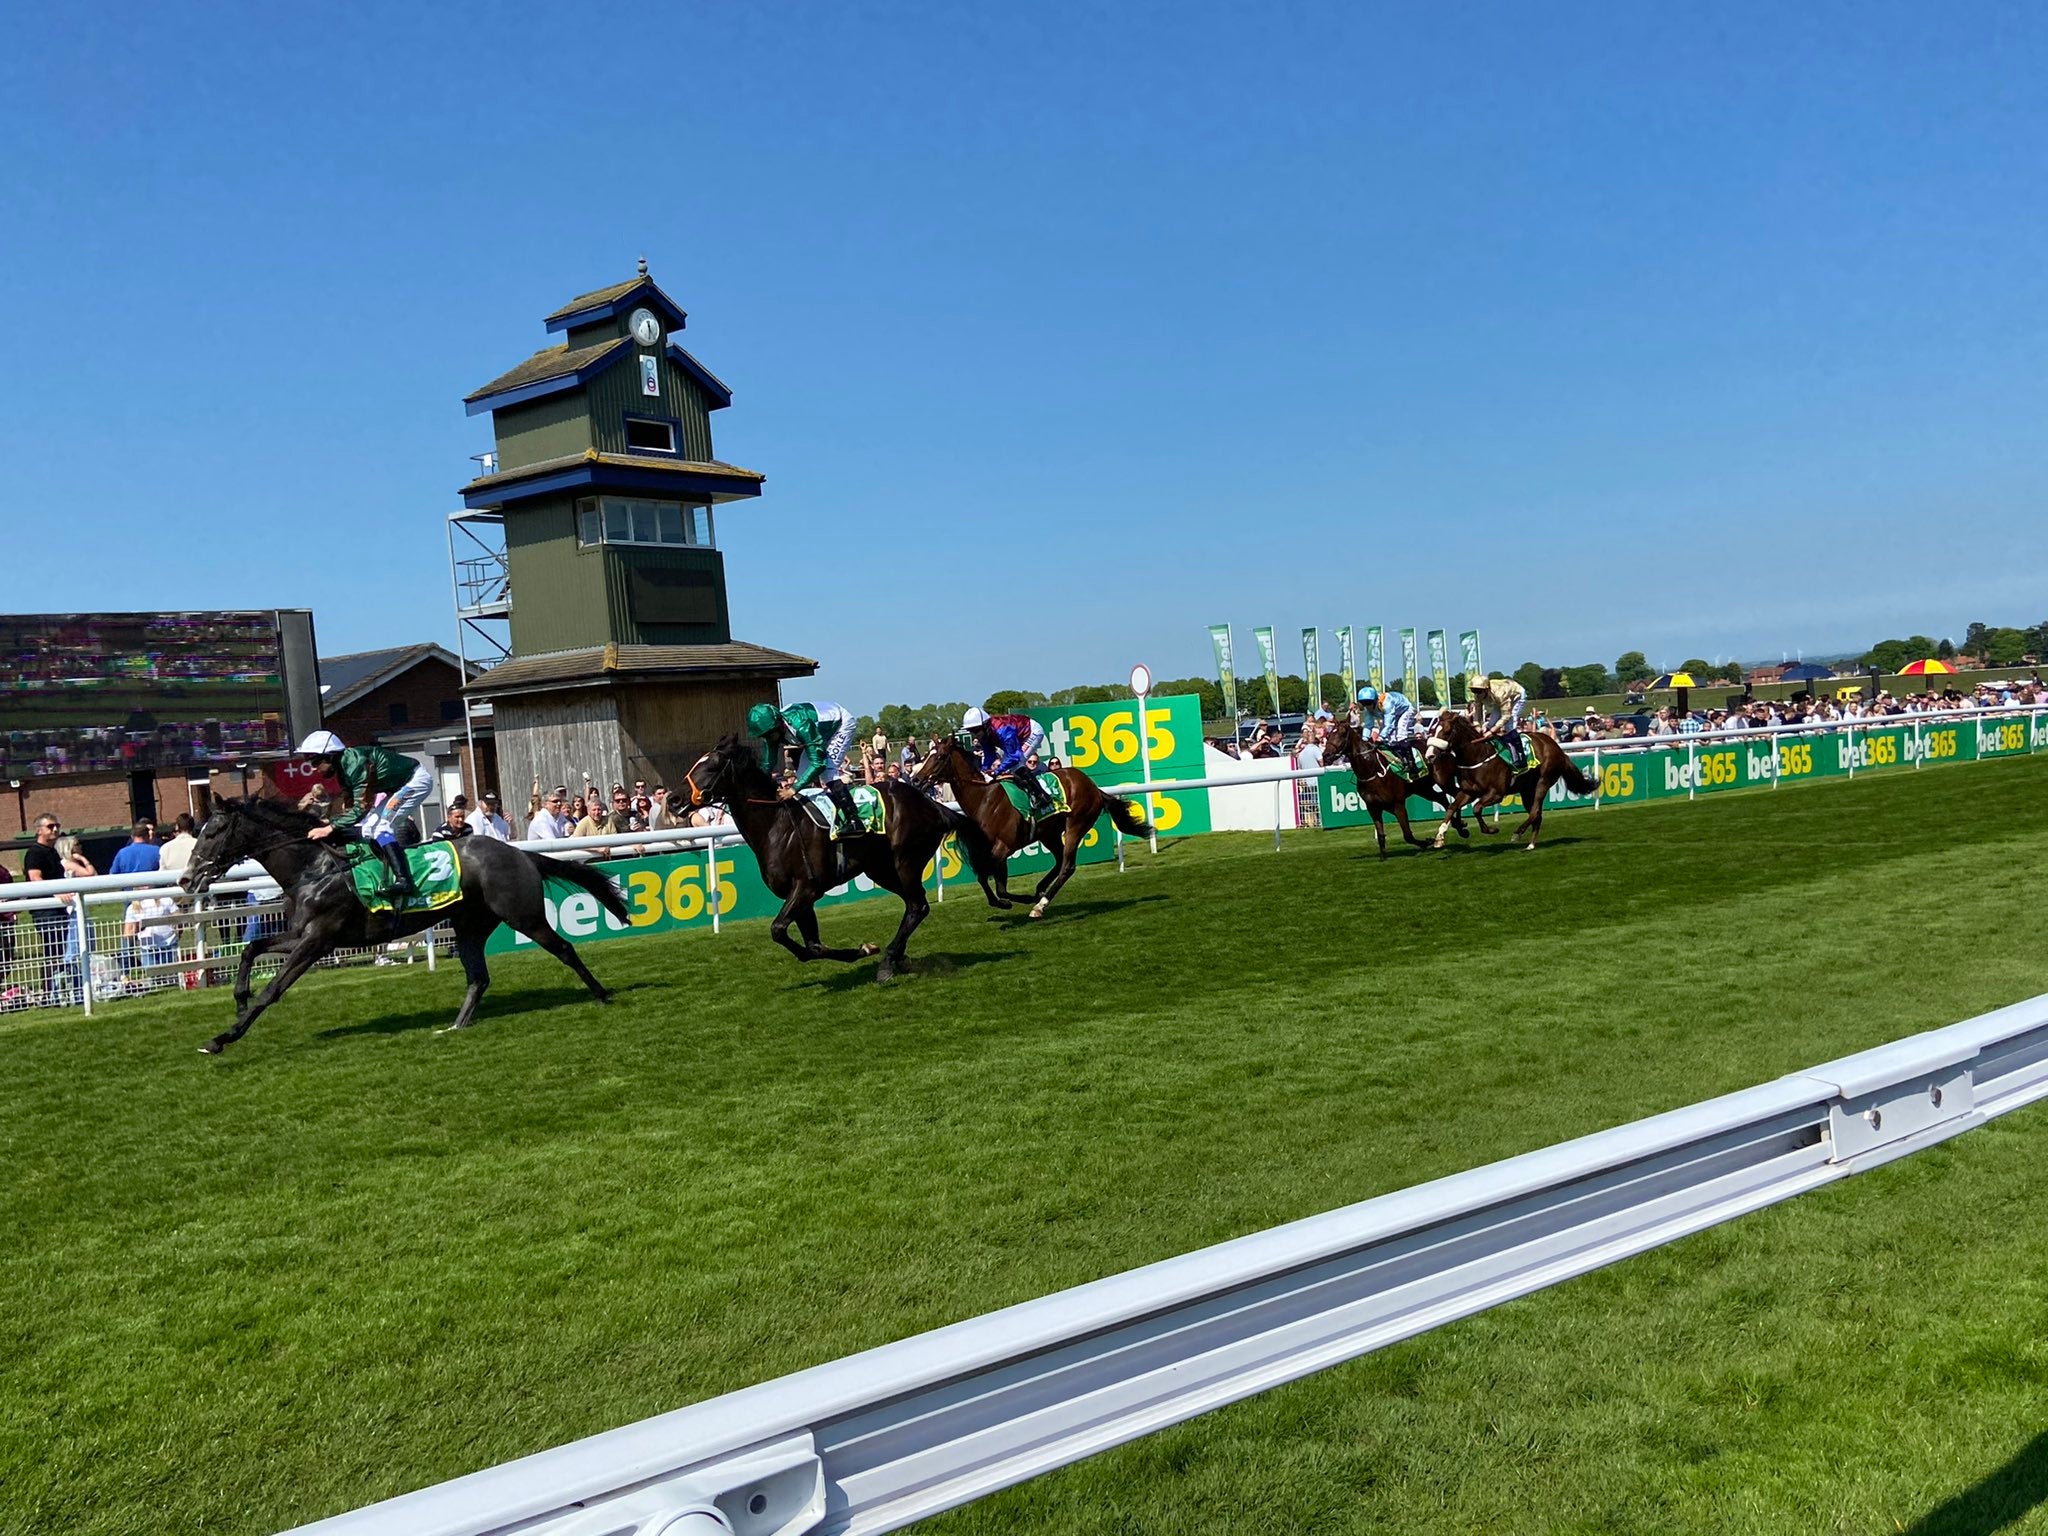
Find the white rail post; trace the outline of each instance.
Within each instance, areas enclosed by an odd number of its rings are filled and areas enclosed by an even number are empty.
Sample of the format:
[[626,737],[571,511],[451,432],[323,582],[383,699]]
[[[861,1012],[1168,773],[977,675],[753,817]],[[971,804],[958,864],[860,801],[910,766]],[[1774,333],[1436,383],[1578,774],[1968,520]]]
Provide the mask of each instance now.
[[1281,834],[1284,808],[1293,789],[1292,780],[1281,778],[1274,781],[1275,792],[1274,803],[1274,848],[1276,852],[1280,851],[1282,844]]
[[1688,800],[1696,799],[1697,781],[1697,758],[1696,737],[1689,734],[1687,738],[1688,756]]
[[1848,750],[1848,775],[1852,780],[1855,775],[1857,763],[1857,757],[1855,739],[1855,721],[1849,721],[1844,732],[1844,737]]
[[1595,788],[1592,807],[1597,811],[1601,806],[1604,792],[1604,775],[1602,769],[1602,749],[1596,745],[1593,751],[1593,775],[1595,782]]
[[86,916],[87,906],[85,894],[81,892],[72,897],[79,992],[84,1015],[90,1017],[93,1011],[93,987],[90,925]]
[[[1149,757],[1149,725],[1147,711],[1147,698],[1152,680],[1150,669],[1140,662],[1132,668],[1130,681],[1137,703],[1140,775],[1140,783],[1152,783]],[[1152,804],[1153,795],[1143,791],[1141,802],[1146,814],[1149,852],[1154,855],[1158,852],[1155,810]]]
[[1922,766],[1924,754],[1924,746],[1922,726],[1917,718],[1914,722],[1914,766],[1917,772]]
[[705,885],[707,903],[709,907],[713,931],[716,935],[721,930],[720,897],[716,860],[716,842],[707,841],[704,847],[706,864]]

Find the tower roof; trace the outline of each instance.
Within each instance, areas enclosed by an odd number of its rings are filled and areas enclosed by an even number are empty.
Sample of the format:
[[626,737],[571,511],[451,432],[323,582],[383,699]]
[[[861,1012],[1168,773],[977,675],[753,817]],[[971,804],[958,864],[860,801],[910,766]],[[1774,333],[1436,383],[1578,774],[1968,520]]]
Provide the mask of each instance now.
[[512,369],[464,397],[467,413],[471,415],[581,384],[625,355],[632,339],[623,336],[575,349],[562,342],[543,349]]
[[659,313],[670,331],[686,328],[687,314],[650,277],[644,259],[635,278],[577,296],[548,315],[545,322],[547,331],[555,332],[613,317],[643,304]]

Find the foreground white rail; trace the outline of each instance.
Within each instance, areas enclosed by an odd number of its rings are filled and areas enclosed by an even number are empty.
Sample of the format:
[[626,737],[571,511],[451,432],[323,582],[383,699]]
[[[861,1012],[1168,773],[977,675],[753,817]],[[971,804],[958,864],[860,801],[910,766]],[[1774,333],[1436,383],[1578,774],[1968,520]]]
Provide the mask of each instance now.
[[562,1536],[788,1536],[889,1531],[1212,1409],[1935,1144],[2048,1094],[2048,995],[1745,1090],[1169,1260],[884,1346],[302,1528],[323,1536],[480,1536],[515,1532]]

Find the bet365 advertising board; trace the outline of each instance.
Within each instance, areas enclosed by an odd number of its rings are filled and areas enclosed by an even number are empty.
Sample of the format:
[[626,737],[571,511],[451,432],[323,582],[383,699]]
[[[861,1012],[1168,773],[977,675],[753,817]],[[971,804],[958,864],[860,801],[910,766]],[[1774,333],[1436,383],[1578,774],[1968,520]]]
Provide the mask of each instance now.
[[[1858,726],[1755,741],[1713,739],[1641,749],[1603,748],[1597,755],[1600,802],[1607,804],[1702,796],[1738,789],[1793,785],[1817,780],[1990,759],[2048,749],[2048,714]],[[1324,824],[1331,827],[1370,825],[1370,819],[1349,772],[1336,770],[1319,780]],[[1551,789],[1550,808],[1591,805],[1595,796],[1573,794],[1560,783]],[[1411,797],[1408,808],[1411,819],[1431,819],[1441,814],[1431,802]],[[1595,772],[1596,755],[1592,747],[1574,747],[1570,754],[1584,771]]]
[[[1139,749],[1137,701],[1034,709],[1028,712],[1046,728],[1049,754],[1103,784],[1203,776],[1200,699],[1188,694],[1146,701],[1148,757]],[[704,851],[695,850],[599,863],[597,867],[618,878],[632,911],[627,924],[611,917],[590,894],[551,883],[546,894],[550,923],[565,937],[578,944],[621,936],[710,926],[714,896]],[[783,904],[764,884],[750,850],[738,843],[716,848],[716,909],[720,921],[772,917]],[[1147,811],[1164,837],[1211,830],[1206,790],[1149,794]],[[948,899],[984,900],[955,839],[949,838],[924,873],[927,890],[937,886],[942,868]],[[1008,860],[1013,893],[1052,866],[1052,855],[1035,844]],[[1114,859],[1116,839],[1106,813],[1086,836],[1077,859],[1084,864]],[[863,876],[820,899],[821,910],[882,893]],[[887,931],[847,933],[844,918],[824,935],[828,943],[883,942]],[[487,944],[487,952],[499,953],[531,947],[530,942],[501,925]]]

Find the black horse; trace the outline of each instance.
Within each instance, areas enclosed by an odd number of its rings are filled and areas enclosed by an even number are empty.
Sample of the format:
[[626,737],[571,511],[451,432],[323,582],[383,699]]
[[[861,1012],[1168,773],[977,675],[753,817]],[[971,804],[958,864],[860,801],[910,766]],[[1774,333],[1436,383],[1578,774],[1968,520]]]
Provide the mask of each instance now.
[[[547,924],[543,881],[556,878],[587,891],[620,921],[628,920],[630,909],[612,880],[593,869],[519,849],[509,843],[473,836],[460,844],[461,897],[434,911],[370,912],[358,898],[346,859],[328,841],[308,839],[323,819],[279,802],[253,798],[218,800],[201,830],[180,885],[199,895],[242,859],[255,859],[284,892],[285,922],[281,931],[259,937],[244,948],[234,988],[237,1023],[199,1048],[216,1055],[233,1042],[307,970],[337,948],[376,945],[448,922],[470,986],[451,1029],[468,1027],[489,984],[483,944],[501,921],[568,965],[601,1003],[611,999],[571,946]],[[252,965],[264,952],[289,947],[284,966],[252,1004],[250,998]]]
[[[866,833],[836,841],[799,801],[785,798],[743,739],[729,735],[691,767],[682,786],[669,794],[669,810],[675,817],[707,803],[724,803],[755,858],[765,885],[785,903],[771,923],[771,936],[802,962],[823,959],[849,963],[878,952],[872,942],[850,949],[822,946],[814,907],[819,896],[861,874],[904,901],[904,914],[896,934],[883,953],[875,979],[888,981],[902,964],[909,937],[930,912],[922,875],[949,833],[960,834],[973,856],[988,857],[985,837],[973,822],[909,785],[892,780],[875,787],[886,799],[886,834]],[[794,922],[806,941],[799,945],[787,932]]]

